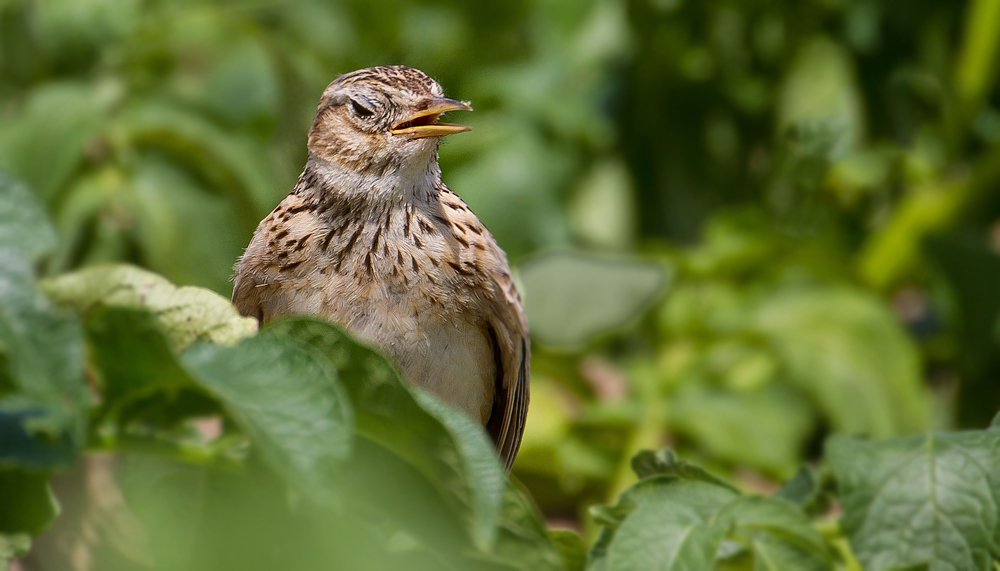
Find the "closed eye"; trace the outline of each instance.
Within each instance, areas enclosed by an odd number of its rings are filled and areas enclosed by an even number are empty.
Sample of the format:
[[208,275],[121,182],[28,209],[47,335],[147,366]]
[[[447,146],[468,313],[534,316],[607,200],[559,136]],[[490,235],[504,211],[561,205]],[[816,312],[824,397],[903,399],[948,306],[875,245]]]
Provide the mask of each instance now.
[[375,114],[375,110],[370,106],[370,102],[367,101],[363,102],[352,98],[350,102],[353,109],[356,114],[361,117],[370,117]]

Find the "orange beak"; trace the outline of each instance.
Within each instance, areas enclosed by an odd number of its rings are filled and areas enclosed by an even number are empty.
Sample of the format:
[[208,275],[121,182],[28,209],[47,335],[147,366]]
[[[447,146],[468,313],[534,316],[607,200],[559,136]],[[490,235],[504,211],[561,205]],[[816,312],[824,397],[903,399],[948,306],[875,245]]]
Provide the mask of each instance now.
[[436,122],[443,113],[460,110],[473,111],[471,105],[467,102],[462,102],[445,98],[435,98],[429,107],[418,112],[393,126],[390,132],[394,135],[408,135],[413,138],[439,137],[469,131],[471,127],[460,125]]

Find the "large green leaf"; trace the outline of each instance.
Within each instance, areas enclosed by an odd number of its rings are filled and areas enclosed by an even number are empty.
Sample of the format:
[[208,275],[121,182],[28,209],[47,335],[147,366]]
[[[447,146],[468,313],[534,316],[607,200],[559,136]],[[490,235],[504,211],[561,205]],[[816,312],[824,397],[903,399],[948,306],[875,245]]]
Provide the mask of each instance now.
[[196,340],[202,339],[221,344],[232,344],[254,333],[257,327],[255,319],[242,317],[229,301],[215,293],[203,288],[187,286],[178,287],[158,275],[135,267],[123,265],[108,265],[93,267],[43,281],[43,289],[57,302],[73,306],[83,313],[98,305],[145,309],[153,312],[167,335],[174,350],[180,351]]
[[316,319],[298,318],[278,321],[264,330],[273,335],[294,338],[308,343],[318,354],[326,358],[338,372],[340,381],[350,394],[356,417],[358,435],[392,452],[424,478],[450,508],[464,520],[471,534],[481,548],[488,548],[494,541],[504,490],[504,476],[497,456],[483,429],[460,412],[406,386],[393,367],[377,352],[359,344],[333,325]]
[[934,433],[882,441],[868,441],[846,436],[835,436],[827,444],[828,458],[838,478],[841,501],[844,510],[843,527],[850,540],[853,551],[866,570],[875,571],[918,568],[982,571],[992,569],[991,561],[1000,559],[1000,450],[1000,425],[987,430],[950,433]]
[[8,379],[0,388],[0,463],[43,469],[66,465],[83,444],[85,432],[85,410],[89,400],[88,391],[84,377],[82,332],[74,316],[57,311],[35,286],[33,273],[29,263],[16,249],[0,247],[0,363],[6,363],[6,370],[0,373],[0,379]]
[[219,399],[229,413],[252,440],[260,454],[275,471],[283,475],[295,486],[319,499],[329,499],[333,485],[334,468],[350,454],[353,426],[353,416],[347,395],[337,380],[337,371],[329,366],[329,362],[299,340],[266,329],[261,334],[244,339],[233,347],[198,343],[183,354],[183,364],[203,387]]
[[543,343],[556,346],[569,347],[580,345],[597,335],[621,328],[630,323],[664,290],[668,273],[660,264],[630,258],[616,258],[579,253],[555,252],[534,257],[519,266],[520,276],[524,285],[524,303],[533,338]]
[[929,421],[928,397],[923,386],[917,349],[892,314],[879,302],[867,294],[846,287],[781,291],[769,297],[752,318],[757,331],[770,339],[776,351],[784,361],[788,378],[804,390],[837,430],[881,437],[910,433],[924,429]]

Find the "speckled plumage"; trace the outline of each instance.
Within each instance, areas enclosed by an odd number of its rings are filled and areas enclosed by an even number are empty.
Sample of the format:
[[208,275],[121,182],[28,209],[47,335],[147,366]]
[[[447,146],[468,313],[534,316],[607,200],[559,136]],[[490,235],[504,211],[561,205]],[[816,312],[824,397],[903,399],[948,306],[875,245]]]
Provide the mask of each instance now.
[[435,123],[439,113],[425,113],[439,109],[471,109],[465,104],[445,99],[440,86],[420,71],[402,66],[367,68],[340,77],[325,90],[309,138],[310,158],[294,190],[261,222],[237,268],[233,301],[243,314],[265,322],[288,313],[318,315],[339,323],[360,338],[382,349],[395,360],[406,378],[468,412],[487,427],[508,470],[519,448],[528,403],[529,349],[526,323],[503,251],[463,201],[443,184],[437,158],[439,136],[466,129]]

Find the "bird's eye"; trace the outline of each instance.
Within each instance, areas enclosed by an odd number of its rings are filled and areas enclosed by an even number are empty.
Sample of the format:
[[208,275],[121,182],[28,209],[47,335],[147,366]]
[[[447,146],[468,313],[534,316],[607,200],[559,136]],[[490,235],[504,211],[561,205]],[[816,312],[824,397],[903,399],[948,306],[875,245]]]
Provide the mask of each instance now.
[[355,99],[353,97],[350,101],[353,111],[360,117],[370,117],[375,114],[375,109],[371,102],[365,98],[361,97]]

